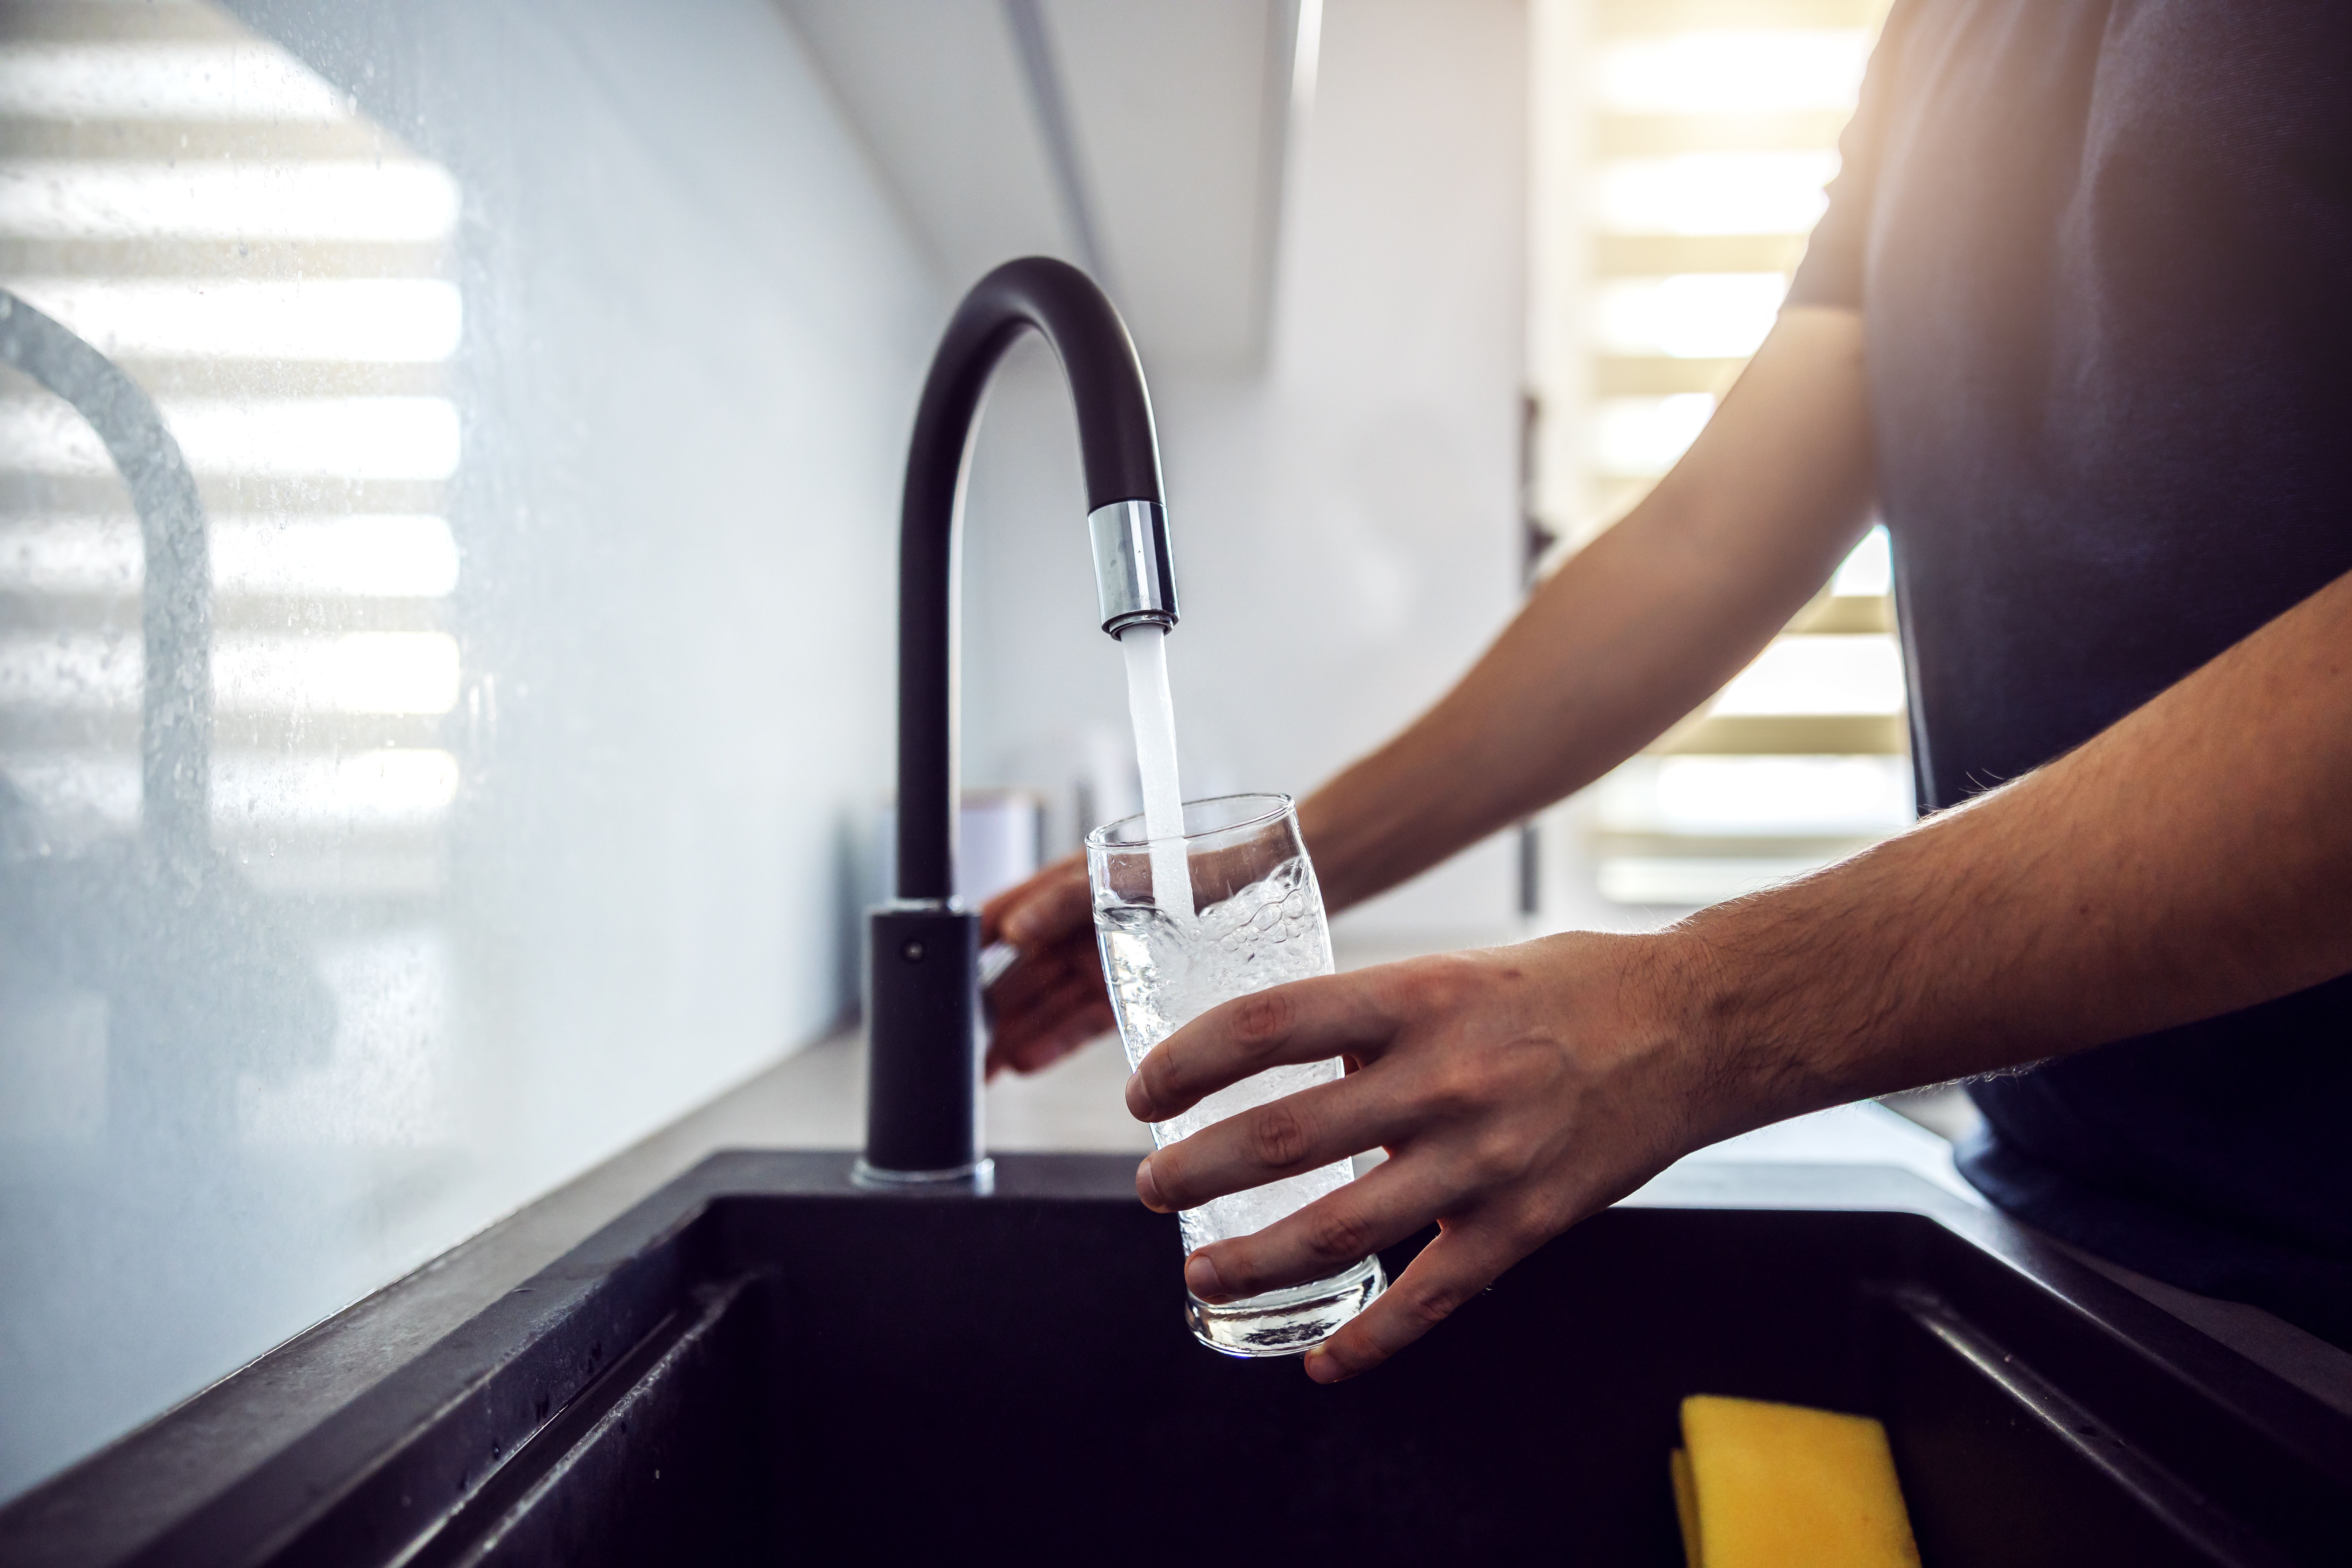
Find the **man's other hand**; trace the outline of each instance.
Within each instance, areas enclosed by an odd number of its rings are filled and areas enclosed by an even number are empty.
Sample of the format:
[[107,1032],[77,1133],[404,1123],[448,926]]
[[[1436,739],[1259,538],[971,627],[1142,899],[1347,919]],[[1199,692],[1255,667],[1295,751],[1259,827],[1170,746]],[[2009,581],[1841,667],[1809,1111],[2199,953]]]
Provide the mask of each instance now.
[[1009,942],[1020,954],[988,990],[985,999],[992,1022],[985,1068],[990,1077],[1007,1067],[1020,1073],[1034,1073],[1115,1026],[1102,974],[1092,920],[1090,893],[1084,858],[1072,856],[987,902],[982,910],[982,942]]

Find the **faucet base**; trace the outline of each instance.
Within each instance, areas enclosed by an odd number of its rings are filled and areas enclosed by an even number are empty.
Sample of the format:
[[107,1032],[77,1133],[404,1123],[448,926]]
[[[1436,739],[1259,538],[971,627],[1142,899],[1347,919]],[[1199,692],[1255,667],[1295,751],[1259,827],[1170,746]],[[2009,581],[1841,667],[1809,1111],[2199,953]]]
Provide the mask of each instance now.
[[884,1192],[900,1190],[932,1194],[960,1187],[982,1197],[994,1194],[994,1161],[984,1157],[965,1166],[936,1171],[898,1171],[874,1167],[862,1155],[853,1162],[849,1179],[859,1187]]
[[967,1180],[984,1162],[980,1130],[982,1037],[978,981],[980,917],[942,900],[887,905],[869,913],[867,1026],[869,1042],[866,1142],[862,1166],[879,1183]]

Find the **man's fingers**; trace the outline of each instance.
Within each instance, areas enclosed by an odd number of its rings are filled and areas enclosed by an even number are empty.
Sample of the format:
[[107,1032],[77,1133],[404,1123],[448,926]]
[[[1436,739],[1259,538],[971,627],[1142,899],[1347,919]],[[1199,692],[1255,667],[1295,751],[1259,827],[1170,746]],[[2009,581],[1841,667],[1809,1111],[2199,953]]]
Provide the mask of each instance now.
[[1256,1234],[1217,1243],[1192,1255],[1184,1270],[1189,1289],[1205,1301],[1233,1300],[1328,1277],[1417,1232],[1449,1207],[1459,1194],[1442,1189],[1418,1162],[1391,1162]]
[[1164,1121],[1211,1093],[1271,1066],[1319,1061],[1344,1055],[1375,1059],[1394,1032],[1396,1020],[1384,988],[1370,978],[1378,970],[1297,981],[1225,1002],[1181,1029],[1150,1052],[1127,1086],[1129,1111],[1140,1121]]
[[1337,1383],[1373,1368],[1424,1335],[1529,1250],[1499,1226],[1473,1216],[1443,1230],[1375,1301],[1327,1341],[1308,1352],[1303,1363],[1307,1375],[1319,1384]]
[[1019,1073],[1031,1074],[1038,1071],[1113,1030],[1115,1023],[1108,1003],[1098,995],[1079,999],[1051,1028],[1030,1039],[1018,1043],[1008,1058],[1009,1064]]
[[1022,952],[986,991],[986,999],[998,1016],[1016,1016],[1037,999],[1063,989],[1074,974],[1085,977],[1099,991],[1102,987],[1099,962],[1091,942],[1084,945],[1063,941]]
[[1402,1135],[1406,1114],[1382,1093],[1384,1083],[1360,1077],[1312,1087],[1222,1120],[1154,1152],[1138,1173],[1139,1194],[1149,1205],[1162,1212],[1194,1207],[1213,1198],[1328,1164]]
[[1098,977],[1081,974],[1067,976],[1057,989],[1008,1017],[1000,1011],[1000,1023],[991,1040],[987,1058],[991,1072],[1008,1066],[1024,1073],[1035,1071],[1112,1028],[1115,1022]]
[[1093,940],[1090,900],[1084,861],[1075,858],[1060,862],[989,902],[982,911],[982,941],[1005,940],[1019,954],[985,994],[992,1027],[985,1065],[990,1077],[1007,1067],[1024,1073],[1040,1070],[1114,1026]]
[[1084,858],[1073,857],[1055,864],[987,902],[982,912],[983,943],[1003,940],[1024,951],[1076,929],[1091,927],[1091,900]]

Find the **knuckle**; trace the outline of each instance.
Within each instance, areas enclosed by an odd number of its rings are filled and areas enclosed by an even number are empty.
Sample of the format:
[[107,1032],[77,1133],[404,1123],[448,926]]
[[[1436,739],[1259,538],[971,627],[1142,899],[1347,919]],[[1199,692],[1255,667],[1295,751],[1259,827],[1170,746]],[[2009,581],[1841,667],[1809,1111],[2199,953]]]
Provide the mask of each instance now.
[[1297,1007],[1282,987],[1253,994],[1237,1001],[1233,1020],[1233,1034],[1238,1044],[1262,1052],[1280,1045],[1288,1036],[1295,1024]]
[[1152,1184],[1160,1202],[1171,1209],[1181,1209],[1194,1206],[1181,1156],[1173,1146],[1151,1155],[1150,1163]]
[[1310,1142],[1309,1130],[1301,1115],[1286,1101],[1275,1101],[1253,1112],[1248,1133],[1250,1151],[1258,1163],[1268,1167],[1282,1168],[1295,1164],[1306,1155]]
[[1415,1003],[1427,1011],[1444,1013],[1455,1011],[1469,1002],[1475,984],[1475,963],[1464,955],[1437,955],[1423,961],[1412,976],[1412,991]]
[[1530,1154],[1518,1139],[1490,1129],[1473,1138],[1469,1152],[1469,1171],[1481,1185],[1492,1187],[1515,1182],[1526,1174],[1531,1163]]
[[1509,1258],[1521,1258],[1577,1224],[1590,1210],[1569,1194],[1556,1190],[1531,1190],[1504,1215],[1503,1230]]
[[1248,1245],[1248,1237],[1221,1246],[1215,1257],[1217,1271],[1225,1293],[1235,1298],[1255,1295],[1267,1288],[1268,1270],[1256,1247]]
[[1431,1289],[1409,1297],[1400,1303],[1401,1307],[1423,1331],[1431,1329],[1444,1321],[1459,1305],[1460,1298],[1449,1289]]
[[1326,1260],[1350,1261],[1366,1256],[1372,1250],[1370,1230],[1362,1215],[1345,1208],[1314,1215],[1305,1240],[1313,1256]]
[[1428,1095],[1430,1106],[1442,1116],[1452,1119],[1475,1117],[1493,1107],[1498,1099],[1498,1084],[1486,1063],[1460,1052],[1435,1068]]

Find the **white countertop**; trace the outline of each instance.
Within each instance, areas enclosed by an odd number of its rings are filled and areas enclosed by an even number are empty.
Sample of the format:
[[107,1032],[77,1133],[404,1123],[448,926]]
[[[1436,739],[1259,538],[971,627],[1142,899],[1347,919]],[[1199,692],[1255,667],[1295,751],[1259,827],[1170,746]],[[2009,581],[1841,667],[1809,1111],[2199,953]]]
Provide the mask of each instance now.
[[[1032,1078],[1003,1074],[988,1087],[983,1111],[986,1144],[993,1152],[1150,1152],[1149,1130],[1128,1116],[1122,1099],[1128,1067],[1115,1039],[1107,1037]],[[1944,1139],[1876,1103],[1864,1102],[1806,1115],[1747,1133],[1688,1155],[1685,1162],[1894,1165],[1915,1172],[1973,1203],[1983,1202],[1954,1169],[1950,1146]],[[864,1047],[861,1037],[846,1034],[812,1047],[764,1076],[761,1097],[767,1104],[762,1142],[791,1147],[856,1148],[863,1140]]]

